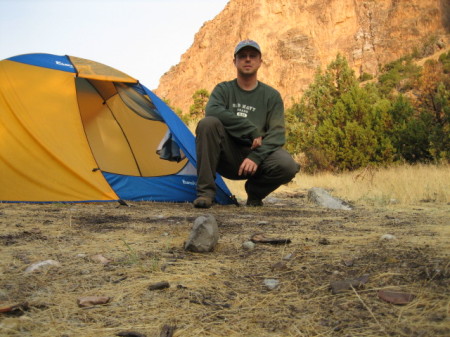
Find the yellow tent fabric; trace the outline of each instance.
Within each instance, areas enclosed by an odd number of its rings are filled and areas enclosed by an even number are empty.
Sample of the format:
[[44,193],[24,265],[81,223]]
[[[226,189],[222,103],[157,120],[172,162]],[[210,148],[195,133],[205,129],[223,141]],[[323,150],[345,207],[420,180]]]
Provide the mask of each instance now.
[[78,73],[78,77],[91,79],[98,80],[113,81],[131,83],[137,83],[137,80],[122,72],[110,67],[104,65],[100,63],[85,59],[72,56],[68,56],[70,60],[75,67]]
[[[79,105],[79,109],[89,144],[100,169],[107,172],[125,175],[152,177],[174,174],[180,171],[187,164],[187,158],[178,162],[160,159],[156,151],[159,143],[164,136],[168,129],[167,125],[161,122],[143,118],[134,112],[126,105],[118,94],[112,95],[113,90],[103,82],[77,78],[77,93]],[[109,97],[106,101],[103,97]]]
[[[55,201],[118,200],[119,198],[106,181],[101,172],[96,170],[97,164],[88,145],[78,110],[77,96],[75,92],[75,78],[73,73],[52,70],[5,60],[0,63],[0,132],[0,200],[47,202]],[[20,95],[25,90],[28,95]],[[27,189],[27,194],[20,193]],[[42,182],[45,176],[45,187]]]

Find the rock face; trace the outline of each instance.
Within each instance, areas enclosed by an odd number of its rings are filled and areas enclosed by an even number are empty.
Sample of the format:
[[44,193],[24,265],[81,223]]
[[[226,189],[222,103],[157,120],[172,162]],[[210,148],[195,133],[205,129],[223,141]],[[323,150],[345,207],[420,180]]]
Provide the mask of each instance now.
[[313,79],[317,67],[325,68],[340,53],[344,55],[358,76],[365,72],[375,76],[380,66],[422,47],[431,39],[440,46],[447,45],[450,34],[450,2],[446,0],[308,0],[230,0],[224,10],[212,20],[205,23],[196,35],[193,44],[182,56],[179,64],[171,68],[160,80],[156,93],[161,97],[169,99],[172,105],[187,113],[192,102],[192,96],[195,91],[204,88],[210,92],[218,82],[235,78],[235,69],[232,63],[234,46],[241,40],[248,38],[258,41],[262,49],[264,63],[259,73],[259,79],[279,89],[288,107],[292,98],[297,99]]

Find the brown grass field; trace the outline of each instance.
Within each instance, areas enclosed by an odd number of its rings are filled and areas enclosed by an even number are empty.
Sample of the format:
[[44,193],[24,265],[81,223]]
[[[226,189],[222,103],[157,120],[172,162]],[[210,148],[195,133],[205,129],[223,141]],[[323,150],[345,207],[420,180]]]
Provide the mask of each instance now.
[[[262,336],[450,336],[450,273],[449,269],[450,235],[450,170],[448,166],[404,166],[385,170],[368,169],[348,174],[308,176],[301,174],[291,184],[282,187],[265,200],[265,207],[255,208],[217,205],[208,210],[198,210],[187,204],[131,202],[128,207],[112,203],[48,204],[0,204],[0,336],[102,337],[119,335],[156,337],[233,336],[257,337]],[[212,213],[219,223],[220,239],[215,251],[201,254],[185,251],[183,247],[196,217]],[[354,207],[349,211],[325,209],[307,201],[307,190],[313,186],[327,188],[333,195],[343,199]],[[263,233],[270,238],[288,238],[292,243],[280,245],[257,243],[253,250],[244,250],[241,245],[256,233]],[[413,295],[412,299],[401,305],[386,302],[377,295],[380,290],[393,290]],[[335,295],[330,289],[332,282],[359,278],[368,274],[367,281]],[[79,307],[76,300],[86,296],[105,296],[111,298],[107,304]],[[52,259],[61,263],[30,273],[24,271],[33,263]],[[171,287],[150,291],[149,285],[166,280]],[[270,291],[264,284],[265,279],[279,280],[279,286]],[[242,200],[241,184],[237,183],[231,187]],[[102,263],[92,257],[99,253],[110,262]],[[381,240],[386,233],[396,237],[391,240]],[[290,260],[283,258],[292,253]]]

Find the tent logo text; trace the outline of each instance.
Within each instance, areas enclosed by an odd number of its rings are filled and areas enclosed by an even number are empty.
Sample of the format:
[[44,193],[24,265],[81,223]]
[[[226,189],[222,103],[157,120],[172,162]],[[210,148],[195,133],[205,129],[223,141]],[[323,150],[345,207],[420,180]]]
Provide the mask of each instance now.
[[72,68],[74,67],[70,64],[64,63],[60,61],[55,61],[56,64],[62,66],[64,66]]

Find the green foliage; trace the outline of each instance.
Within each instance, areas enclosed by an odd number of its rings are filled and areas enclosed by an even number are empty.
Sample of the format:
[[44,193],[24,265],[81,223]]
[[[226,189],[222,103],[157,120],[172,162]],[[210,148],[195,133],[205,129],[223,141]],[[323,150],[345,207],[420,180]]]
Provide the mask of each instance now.
[[182,113],[180,109],[176,110],[178,111],[175,111],[177,115],[178,115],[185,125],[188,125],[190,121],[190,119],[189,115],[185,114]]
[[362,82],[366,81],[371,80],[373,79],[373,75],[369,74],[365,72],[363,72],[360,76],[359,81]]
[[429,150],[428,128],[429,122],[425,115],[415,116],[415,111],[410,101],[405,96],[399,95],[394,100],[391,107],[388,112],[390,117],[390,125],[387,134],[396,150],[396,160],[406,161],[410,163],[427,162],[432,159]]
[[307,162],[303,165],[307,171],[328,170],[336,171],[351,170],[366,166],[383,165],[396,161],[406,161],[410,163],[450,161],[450,73],[448,68],[450,64],[450,52],[441,54],[439,61],[428,60],[422,68],[414,64],[410,55],[383,66],[377,83],[371,82],[361,86],[344,58],[338,55],[325,71],[317,70],[314,80],[305,92],[300,101],[296,102],[286,111],[287,139],[287,150],[296,154],[304,153]]
[[382,70],[384,72],[379,76],[378,81],[379,90],[382,95],[387,96],[392,93],[394,89],[400,92],[404,92],[412,88],[412,84],[415,79],[419,76],[421,68],[413,63],[413,59],[411,56],[407,56],[385,65]]
[[408,121],[405,128],[399,133],[399,137],[398,150],[402,157],[409,163],[426,162],[433,160],[429,150],[430,144],[428,136],[429,122],[426,117],[428,116],[422,114],[419,118],[415,118]]
[[424,66],[423,71],[414,89],[417,94],[417,98],[415,102],[415,107],[424,127],[428,142],[428,147],[429,157],[436,161],[450,161],[450,74],[445,72],[444,66],[448,56],[447,55],[437,62],[435,61],[427,62]]
[[443,66],[444,73],[446,74],[450,74],[450,51],[447,53],[442,53],[439,58],[439,62],[441,62]]
[[305,122],[305,108],[301,103],[294,103],[290,108],[286,110],[285,114],[286,136],[286,149],[291,153],[297,154],[303,151],[302,145],[314,130],[314,128],[309,125]]
[[[329,65],[324,73],[318,70],[314,80],[300,101],[287,111],[288,129],[288,150],[305,152],[308,162],[305,169],[312,171],[319,170],[352,170],[370,164],[375,164],[379,162],[389,162],[393,160],[394,149],[389,138],[385,132],[388,121],[387,110],[389,106],[385,100],[382,105],[377,92],[372,85],[362,89],[344,57],[338,55],[336,59]],[[300,136],[297,132],[303,132]]]
[[190,118],[193,119],[199,119],[204,117],[205,115],[205,110],[210,94],[206,89],[199,89],[194,93],[192,97],[193,99],[193,105],[190,106]]
[[431,125],[431,130],[429,137],[431,146],[430,151],[433,156],[436,160],[450,160],[450,87],[442,82],[437,84],[437,89],[434,96],[435,110],[433,115],[433,122]]

